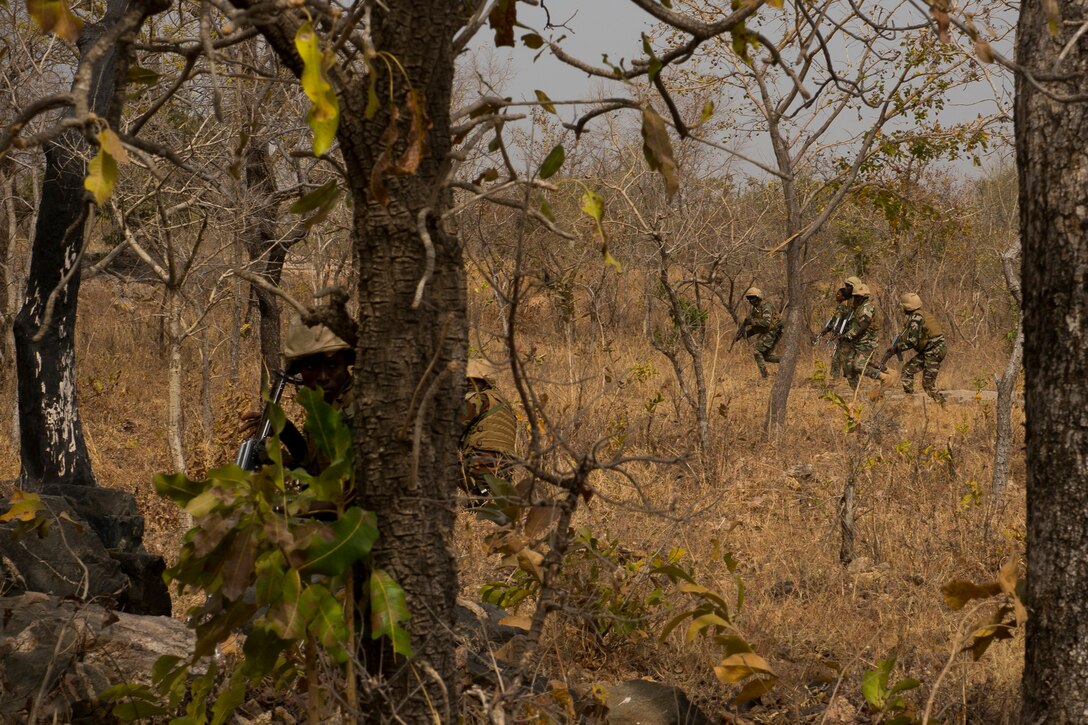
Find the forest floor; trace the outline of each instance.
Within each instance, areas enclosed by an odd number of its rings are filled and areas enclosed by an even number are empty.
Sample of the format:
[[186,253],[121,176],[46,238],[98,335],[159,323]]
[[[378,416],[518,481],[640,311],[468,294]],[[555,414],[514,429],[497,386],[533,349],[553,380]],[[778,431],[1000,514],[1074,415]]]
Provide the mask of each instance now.
[[[959,654],[938,682],[968,621],[945,605],[940,587],[951,580],[992,581],[1003,564],[1023,557],[1025,514],[1022,410],[1015,406],[1012,480],[1000,501],[990,497],[995,421],[992,374],[1004,368],[1005,343],[952,341],[940,385],[965,392],[941,408],[921,396],[903,397],[894,382],[879,388],[866,379],[855,398],[843,382],[826,385],[827,347],[803,351],[790,400],[788,428],[779,442],[766,442],[762,428],[771,382],[760,380],[748,350],[727,350],[733,323],[712,321],[703,338],[710,414],[707,446],[700,452],[693,444],[693,420],[668,363],[635,329],[613,335],[559,329],[546,318],[534,323],[529,369],[553,427],[547,434],[577,452],[590,449],[635,459],[620,473],[601,471],[591,479],[595,495],[574,515],[584,543],[563,574],[570,591],[547,627],[541,669],[551,679],[588,683],[644,677],[679,686],[709,712],[739,712],[729,702],[739,689],[714,677],[722,648],[704,637],[686,643],[683,626],[661,642],[665,624],[693,600],[649,570],[662,559],[677,562],[730,603],[735,625],[778,676],[777,684],[746,717],[758,722],[868,722],[861,678],[881,660],[896,659],[892,682],[911,677],[922,683],[903,697],[918,715],[931,697],[939,722],[1011,723],[1017,718],[1024,635],[996,644],[977,661]],[[158,322],[148,311],[120,306],[108,287],[89,284],[82,293],[77,353],[80,406],[88,445],[100,484],[132,491],[147,521],[146,547],[172,560],[181,541],[179,511],[152,490],[151,476],[171,468],[166,446],[166,363],[155,341]],[[256,365],[245,356],[235,380],[220,350],[211,368],[210,419],[202,403],[198,345],[187,361],[186,443],[192,476],[234,457],[238,417],[256,398]],[[487,584],[515,591],[521,579],[484,541],[494,526],[467,510],[459,515],[456,539],[463,597],[478,600]],[[5,413],[0,436],[0,481],[19,474],[11,379],[0,384],[0,407]],[[838,506],[848,479],[857,486],[853,562],[844,566]],[[515,610],[528,614],[534,602],[530,595]],[[499,379],[499,388],[514,399],[509,380]],[[188,602],[180,601],[174,615],[182,617]]]

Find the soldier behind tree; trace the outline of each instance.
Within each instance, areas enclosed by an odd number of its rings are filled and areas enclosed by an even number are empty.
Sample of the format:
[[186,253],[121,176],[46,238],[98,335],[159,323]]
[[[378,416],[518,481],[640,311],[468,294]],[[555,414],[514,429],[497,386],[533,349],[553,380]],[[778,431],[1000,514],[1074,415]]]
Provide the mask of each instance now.
[[492,379],[497,371],[495,366],[483,360],[473,359],[466,366],[468,388],[460,414],[463,430],[460,441],[460,455],[462,467],[462,488],[472,496],[489,497],[491,492],[486,476],[508,477],[516,459],[516,417],[510,404],[493,385]]
[[[308,326],[297,320],[289,326],[284,349],[285,371],[289,383],[313,389],[322,388],[324,400],[338,411],[346,424],[350,427],[353,410],[352,401],[352,371],[355,355],[351,347],[328,328],[322,325]],[[301,467],[316,476],[329,462],[320,460],[309,436],[288,420],[280,438],[285,450],[284,462],[286,467]],[[243,416],[242,433],[251,434],[261,418],[261,412],[251,411]]]
[[863,282],[852,286],[853,303],[851,319],[841,339],[849,346],[843,358],[844,372],[852,388],[857,388],[862,374],[877,380],[883,380],[886,376],[873,359],[873,353],[880,336],[881,323],[879,313],[875,305],[870,300],[870,290]]
[[777,311],[772,303],[764,298],[762,291],[756,287],[751,287],[745,293],[745,297],[751,305],[751,310],[742,323],[739,333],[746,337],[757,336],[754,353],[754,358],[763,378],[768,378],[768,373],[765,362],[778,363],[780,359],[773,351],[782,335],[782,325]]
[[936,380],[941,364],[947,353],[943,331],[932,315],[922,310],[922,301],[916,293],[905,293],[900,300],[900,306],[907,319],[905,328],[896,345],[888,349],[893,354],[913,349],[917,354],[910,360],[905,363],[902,369],[902,389],[908,394],[914,394],[914,377],[921,369],[923,390],[938,403],[944,404],[944,397],[936,387]]

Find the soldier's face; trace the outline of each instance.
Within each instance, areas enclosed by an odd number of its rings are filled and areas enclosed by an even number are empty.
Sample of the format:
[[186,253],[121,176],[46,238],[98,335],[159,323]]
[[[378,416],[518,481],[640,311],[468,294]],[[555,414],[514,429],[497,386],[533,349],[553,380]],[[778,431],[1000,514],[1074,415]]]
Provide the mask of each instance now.
[[302,380],[305,387],[315,388],[322,387],[326,402],[332,403],[347,387],[350,382],[350,367],[348,361],[348,355],[344,350],[325,355],[312,355],[298,362],[297,371]]

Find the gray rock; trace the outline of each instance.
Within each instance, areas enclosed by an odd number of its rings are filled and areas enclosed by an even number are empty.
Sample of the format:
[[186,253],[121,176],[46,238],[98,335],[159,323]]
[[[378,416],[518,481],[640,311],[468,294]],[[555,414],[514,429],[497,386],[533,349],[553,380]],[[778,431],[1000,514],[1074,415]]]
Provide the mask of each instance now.
[[170,654],[185,658],[192,653],[195,636],[183,623],[170,618],[115,613],[95,604],[84,604],[34,592],[15,597],[0,597],[0,722],[25,722],[36,697],[40,700],[37,715],[42,722],[92,723],[109,722],[111,718],[96,696],[107,686],[126,682],[149,684],[151,667],[161,655]]
[[711,725],[711,721],[702,710],[692,703],[684,692],[676,687],[645,680],[629,680],[605,688],[607,712],[606,721],[609,725]]

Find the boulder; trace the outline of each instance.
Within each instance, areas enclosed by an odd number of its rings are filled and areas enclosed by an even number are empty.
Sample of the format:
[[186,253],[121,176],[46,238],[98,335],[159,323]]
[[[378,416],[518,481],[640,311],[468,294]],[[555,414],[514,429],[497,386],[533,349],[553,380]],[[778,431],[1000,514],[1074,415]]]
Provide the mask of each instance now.
[[0,722],[26,722],[37,700],[36,716],[41,722],[98,723],[111,721],[109,714],[98,701],[98,694],[108,686],[121,683],[150,683],[151,667],[160,656],[168,654],[184,658],[190,655],[194,646],[194,635],[182,622],[166,617],[135,615],[110,611],[96,604],[76,602],[36,592],[28,592],[20,596],[0,598]]
[[711,725],[711,721],[702,710],[692,703],[684,692],[676,687],[647,680],[636,679],[605,687],[607,712],[606,721],[609,725]]
[[[124,491],[93,486],[45,484],[38,494],[47,509],[51,523],[45,538],[30,534],[17,539],[13,535],[16,523],[0,524],[0,595],[34,591],[83,599],[95,599],[130,613],[170,615],[171,605],[168,589],[162,578],[165,565],[161,557],[147,553],[143,547],[144,519],[138,513],[135,497]],[[6,501],[0,501],[0,512],[8,508]]]

